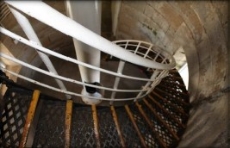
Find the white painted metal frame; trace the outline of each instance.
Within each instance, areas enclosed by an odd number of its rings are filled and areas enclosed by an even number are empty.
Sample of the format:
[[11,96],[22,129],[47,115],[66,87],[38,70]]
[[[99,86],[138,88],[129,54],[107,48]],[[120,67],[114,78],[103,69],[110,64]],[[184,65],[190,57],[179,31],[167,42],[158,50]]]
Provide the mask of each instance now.
[[[21,65],[22,66],[26,67],[37,72],[41,73],[54,78],[57,79],[58,79],[68,82],[84,86],[94,87],[100,89],[109,91],[118,92],[137,92],[146,91],[148,90],[141,89],[137,90],[125,89],[119,89],[115,88],[113,89],[101,86],[94,85],[87,83],[86,83],[69,78],[65,77],[52,73],[49,72],[34,66],[24,62],[18,59],[12,57],[6,54],[0,52],[0,57],[4,58]],[[1,67],[5,68],[4,66]]]
[[75,64],[78,64],[86,67],[89,68],[103,72],[114,76],[118,76],[122,78],[137,80],[146,81],[151,81],[150,79],[144,78],[135,77],[121,74],[119,74],[115,72],[100,68],[87,64],[77,60],[63,55],[53,51],[47,48],[41,46],[36,43],[37,42],[30,41],[8,30],[4,28],[0,27],[0,32],[14,39],[31,47],[35,50],[41,51],[42,52],[48,55],[51,55],[60,59],[71,62]]
[[[66,3],[66,7],[68,16],[75,21],[92,31],[99,35],[101,34],[101,2],[99,1],[73,1],[68,0],[64,3]],[[101,57],[100,50],[97,50],[89,46],[74,38],[73,39],[76,55],[78,60],[96,67],[100,67],[100,59]],[[86,67],[79,65],[79,69],[82,81],[84,82],[91,83],[96,82],[100,83],[100,72],[96,70],[86,68]]]
[[[173,60],[168,64],[161,64],[141,57],[124,50],[121,47],[117,46],[106,39],[97,34],[93,32],[76,22],[64,15],[54,9],[43,2],[39,1],[5,1],[10,5],[11,5],[19,10],[32,17],[55,29],[80,41],[97,49],[106,53],[114,56],[122,60],[141,66],[153,68],[164,69],[170,69],[174,67],[175,65],[175,61],[172,57],[168,60]],[[66,27],[66,24],[68,24],[68,27]]]
[[[113,42],[115,43],[127,50],[134,53],[135,54],[137,54],[143,57],[143,58],[147,58],[152,60],[156,62],[157,58],[161,58],[162,61],[160,62],[163,64],[167,64],[167,62],[165,61],[170,60],[166,57],[170,57],[170,54],[157,47],[155,47],[151,44],[146,42],[134,40],[119,40]],[[157,69],[155,69],[152,74],[151,78],[149,78],[153,81],[148,81],[142,89],[144,90],[148,90],[147,93],[142,91],[143,92],[139,92],[134,101],[135,101],[140,98],[143,94],[147,94],[151,92],[155,87],[157,85],[160,83],[161,79],[167,76],[167,70]],[[119,65],[118,69],[123,69],[125,63],[122,64],[124,65]],[[115,81],[115,85],[117,86],[119,85],[119,81]],[[135,47],[135,50],[129,50],[130,48],[128,47]],[[149,55],[151,52],[155,54],[152,58],[150,55]],[[139,51],[140,49],[144,50],[146,51]],[[113,95],[117,93],[115,92],[113,92]],[[122,71],[123,70],[118,71],[121,73]],[[112,56],[109,57],[112,58]],[[149,69],[150,68],[146,69],[149,70]],[[113,98],[115,97],[110,97]]]
[[[117,98],[113,99],[109,98],[103,98],[103,97],[101,98],[89,96],[78,94],[74,92],[62,90],[46,84],[36,81],[32,79],[16,73],[6,69],[6,68],[1,67],[1,70],[5,71],[3,72],[8,72],[10,74],[15,76],[19,78],[35,84],[46,88],[54,91],[62,93],[73,96],[82,97],[88,97],[94,99],[102,100],[107,101],[124,101],[135,100],[136,98],[137,97],[127,98]],[[143,95],[138,98],[139,99],[140,99],[144,97],[145,96],[147,95]]]
[[[158,47],[146,42],[134,40],[122,40],[111,42],[103,38],[58,12],[49,6],[42,2],[25,2],[8,1],[6,2],[23,12],[60,31],[94,48],[109,54],[110,55],[120,59],[118,68],[116,72],[111,71],[92,65],[83,62],[63,55],[46,48],[42,46],[26,17],[19,12],[11,8],[13,13],[30,40],[28,40],[4,28],[0,27],[0,32],[14,39],[31,47],[43,56],[42,60],[46,65],[51,67],[48,72],[39,68],[3,53],[0,53],[0,56],[30,69],[44,74],[55,79],[57,82],[61,82],[63,85],[59,85],[60,89],[34,80],[11,71],[3,67],[1,69],[17,77],[46,88],[72,96],[85,97],[100,100],[106,100],[111,102],[116,101],[138,100],[142,98],[152,91],[156,85],[160,83],[161,79],[167,76],[167,71],[175,66],[175,59],[167,52]],[[100,72],[115,76],[115,81],[112,89],[105,86],[97,86],[82,82],[58,75],[56,71],[53,67],[47,55],[50,55],[69,62]],[[111,96],[107,98],[103,97],[100,98],[91,96],[87,96],[66,90],[62,81],[70,82],[84,87],[87,86],[94,87],[103,90],[112,92]],[[141,66],[148,70],[152,70],[152,76],[149,78],[143,78],[126,75],[123,74],[123,70],[126,62]],[[135,81],[142,81],[146,82],[145,86],[140,86],[140,89],[118,89],[120,78],[129,79]],[[139,93],[136,97],[128,98],[116,98],[116,92],[124,92],[126,93],[135,92]],[[62,23],[68,24],[68,29]]]
[[[101,35],[101,1],[73,1],[67,0],[65,3],[68,16],[75,21],[99,35]],[[96,67],[100,67],[101,51],[94,48],[74,38],[73,37],[73,41],[75,49],[76,56],[78,60]],[[82,82],[89,83],[94,83],[96,82],[100,84],[100,71],[95,70],[79,65],[78,65],[81,78]],[[88,93],[85,87],[82,88],[82,93],[83,95],[96,96],[101,97],[103,92]],[[96,104],[100,103],[100,100],[94,100],[87,98],[82,98],[83,101],[88,104]]]
[[[16,19],[26,35],[30,40],[35,42],[39,45],[42,46],[42,45],[35,32],[28,19],[23,15],[16,10],[12,8],[9,7],[10,10]],[[54,73],[54,74],[58,75],[58,74],[52,63],[47,55],[41,52],[37,51],[38,54],[42,60],[49,71],[50,73]],[[62,81],[58,80],[60,79],[55,79],[58,85],[61,89],[66,91],[67,90],[65,86]],[[65,96],[67,97],[65,98],[70,99],[70,96],[68,95]]]

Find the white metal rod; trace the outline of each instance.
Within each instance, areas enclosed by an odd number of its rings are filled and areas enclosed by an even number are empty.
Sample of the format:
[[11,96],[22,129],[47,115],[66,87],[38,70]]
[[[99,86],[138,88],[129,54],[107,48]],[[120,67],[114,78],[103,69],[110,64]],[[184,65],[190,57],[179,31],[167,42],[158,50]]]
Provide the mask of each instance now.
[[[37,42],[38,45],[42,46],[42,45],[35,32],[27,18],[20,13],[16,10],[10,7],[9,8],[16,19],[26,35],[29,39],[29,40]],[[43,53],[38,51],[39,52],[37,52],[42,60],[49,71],[55,74],[57,74],[57,72],[52,63],[47,55]],[[60,79],[55,79],[55,80],[60,88],[64,90],[67,90],[65,86],[62,81],[58,80]],[[70,96],[65,96],[68,97]],[[68,99],[70,99],[69,97]]]
[[[81,41],[95,48],[104,52],[112,55],[118,58],[140,66],[155,68],[162,69],[170,69],[174,67],[175,66],[175,62],[174,61],[168,64],[163,64],[152,61],[141,57],[131,53],[116,45],[86,28],[69,18],[62,14],[46,4],[40,1],[7,1],[5,2],[9,4],[20,10],[30,16],[35,18],[44,23],[58,30],[63,33]],[[67,24],[68,26],[65,25]]]
[[[155,83],[156,81],[157,80],[155,79],[157,75],[158,73],[159,75],[159,71],[154,71],[154,72],[151,77],[151,78],[149,79],[154,80],[156,80],[154,81],[151,83]],[[143,88],[143,90],[149,89],[147,90],[152,89],[148,86],[150,86],[151,82],[152,81],[148,81],[150,82],[147,82]],[[139,98],[143,93],[144,92],[139,92],[139,93],[136,98]],[[138,99],[133,100],[135,101]],[[148,92],[150,91],[146,91]],[[153,86],[153,88],[154,88],[154,87]]]
[[144,56],[145,59],[146,57],[150,51],[152,47],[152,45],[151,45],[146,52]]
[[[154,78],[155,76],[155,81],[153,81],[150,87],[150,89],[145,93],[147,94],[151,92],[155,87],[156,86],[160,83],[162,79],[166,76],[168,71],[167,70],[163,70],[160,74],[159,73],[159,70],[155,70],[154,74],[155,72],[157,73],[153,76]],[[156,78],[157,74],[158,75],[159,74],[160,75]]]
[[118,18],[120,10],[121,5],[121,1],[112,1],[112,27],[113,35],[116,36],[117,25],[118,23]]
[[[139,52],[134,53],[137,54],[144,56],[146,54]],[[148,56],[146,57],[149,58],[151,61],[152,59],[152,58]],[[129,50],[127,51],[133,52],[133,50]]]
[[[66,6],[67,12],[69,17],[76,21],[80,24],[94,32],[100,35],[101,33],[101,2],[99,1],[68,1],[70,0],[66,1]],[[100,63],[101,55],[100,50],[95,49],[91,47],[86,44],[81,42],[77,39],[73,38],[74,45],[76,53],[76,55],[78,60],[96,67],[100,67]],[[79,65],[78,64],[82,81],[84,82],[91,83],[96,82],[100,83],[100,71],[95,70]]]
[[[57,92],[64,93],[68,95],[80,97],[86,97],[94,99],[102,100],[113,101],[125,101],[137,99],[135,98],[118,98],[114,99],[108,98],[100,98],[96,97],[88,96],[83,95],[68,91],[66,91],[53,87],[43,83],[41,83],[32,79],[26,77],[19,74],[13,72],[2,67],[1,68],[2,70],[9,73],[10,74],[11,74],[21,79],[23,79],[30,82],[43,87],[50,89]],[[138,99],[145,97],[143,96],[145,95],[141,96],[140,98],[137,98]]]
[[[117,73],[120,73],[118,74],[122,73],[125,63],[124,61],[120,61],[119,64],[118,68]],[[116,77],[115,82],[113,88],[116,89],[117,89],[118,85],[119,85],[120,77]],[[115,98],[116,92],[112,92],[111,98],[113,98],[111,99]]]
[[[133,42],[138,42],[142,44],[145,44],[149,46],[153,46],[152,47],[151,51],[154,52],[160,53],[161,54],[165,57],[169,58],[171,61],[171,62],[175,64],[175,60],[171,54],[172,53],[170,53],[167,51],[153,45],[149,43],[144,41],[134,40],[115,40],[117,41],[113,41],[114,44],[119,43],[119,46],[123,46],[126,45],[126,42],[129,42],[129,46],[133,46],[136,47],[136,44],[130,44]],[[140,44],[140,47],[144,49],[148,49],[149,48],[145,46],[141,46]],[[121,44],[122,43],[124,44]]]
[[136,48],[134,53],[136,54],[137,53],[141,43],[139,42],[137,47]]
[[[151,92],[152,92],[152,91],[155,87],[156,86],[161,82],[161,79],[157,79],[154,83],[151,84],[151,88],[145,93],[148,94]],[[167,71],[164,71],[160,74],[162,78],[166,75]],[[162,77],[162,75],[163,75],[163,76]]]
[[0,61],[0,67],[6,68],[6,65]]
[[33,49],[38,50],[44,53],[55,56],[56,57],[64,60],[67,61],[84,66],[95,70],[99,70],[100,71],[114,76],[118,76],[123,78],[136,80],[145,81],[151,81],[150,79],[135,77],[125,75],[121,74],[116,74],[118,73],[114,72],[100,68],[87,64],[77,60],[63,55],[48,49],[44,47],[40,46],[35,42],[31,41],[29,41],[26,39],[4,28],[0,27],[0,32],[8,36],[25,44],[31,47],[33,47]]
[[[145,94],[151,93],[149,92],[152,91],[155,87],[155,86],[159,84],[160,81],[161,83],[161,79],[164,78],[164,77],[167,72],[168,71],[164,70],[161,72],[160,71],[156,69],[153,73],[150,79],[154,81],[150,82],[152,81],[147,82],[145,86],[144,85],[143,90],[149,89],[148,90]],[[142,91],[141,93],[140,91],[136,98],[138,98],[145,92]],[[159,75],[157,78],[158,73]],[[133,100],[135,101],[138,99]],[[165,61],[164,59],[163,62]]]
[[118,89],[113,89],[105,87],[94,85],[86,83],[81,82],[73,79],[68,78],[52,73],[48,72],[44,70],[29,64],[22,61],[14,58],[3,53],[0,53],[0,56],[7,59],[19,64],[26,67],[31,69],[37,72],[39,72],[48,76],[53,77],[57,79],[63,80],[68,82],[78,84],[84,86],[94,87],[100,89],[111,91],[122,92],[133,92],[148,91],[146,90],[134,90]]
[[155,62],[156,60],[160,54],[160,52],[158,52],[154,59]]

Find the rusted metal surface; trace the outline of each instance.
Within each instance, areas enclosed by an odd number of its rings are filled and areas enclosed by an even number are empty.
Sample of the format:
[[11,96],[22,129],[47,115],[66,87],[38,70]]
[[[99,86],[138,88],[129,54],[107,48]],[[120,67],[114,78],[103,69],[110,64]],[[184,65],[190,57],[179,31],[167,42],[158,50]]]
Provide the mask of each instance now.
[[173,76],[173,78],[174,80],[183,81],[182,77],[177,76]]
[[[152,96],[148,95],[148,96],[160,109],[164,112],[174,121],[179,125],[184,128],[185,128],[185,125],[182,123],[176,118],[169,113],[169,111],[162,107]],[[148,101],[147,103],[149,103]]]
[[119,138],[120,138],[121,146],[124,148],[126,147],[125,144],[123,136],[120,129],[120,125],[119,125],[117,116],[114,106],[109,107],[111,108],[111,111],[113,118],[117,131]]
[[[178,93],[177,89],[181,90],[183,92],[180,92],[181,95],[188,96],[188,93],[185,87],[186,86],[179,86],[183,84],[172,83],[172,82],[163,81],[161,84],[160,86],[159,84],[159,87],[163,87],[164,88],[172,91],[176,93],[177,91]],[[165,84],[166,83],[168,84]],[[175,88],[176,87],[178,88]]]
[[[167,125],[163,119],[159,117],[159,116],[156,112],[154,108],[144,99],[145,100],[143,100],[146,106],[148,106],[148,107],[159,121],[160,121],[169,132],[169,133],[173,135],[174,138],[178,141],[179,141],[179,137],[176,135],[177,134],[173,132]],[[137,103],[138,108],[141,110],[141,106]]]
[[25,92],[25,90],[13,87],[10,87],[10,90],[9,87],[0,102],[0,147],[4,148],[8,148],[19,147],[19,145],[22,135],[23,130],[26,120],[27,111],[28,111],[30,105],[33,92],[34,91],[26,90]]
[[[180,96],[174,95],[173,95],[170,93],[166,91],[164,91],[158,87],[156,87],[155,90],[156,90],[166,95],[167,95],[172,98],[176,98],[176,102],[177,101],[181,103],[186,106],[189,106],[189,103],[182,101],[183,100],[179,98],[178,100],[178,97]],[[174,97],[175,96],[177,97]]]
[[160,138],[157,134],[156,132],[153,124],[149,119],[145,113],[142,109],[140,104],[136,102],[136,106],[137,106],[140,112],[144,118],[145,120],[151,128],[153,130],[154,134],[162,147],[166,148],[167,146],[166,145]]
[[[174,95],[181,97],[181,98],[184,102],[189,103],[189,98],[188,100],[189,94],[187,93],[187,89],[185,94],[185,90],[184,89],[180,89],[182,88],[175,85],[172,86],[170,83],[170,85],[166,87],[166,85],[165,87],[163,82],[161,86],[160,84],[157,88],[158,88],[167,92],[169,92]],[[167,88],[169,87],[174,87],[172,88]]]
[[97,148],[100,148],[101,147],[100,143],[99,130],[98,120],[97,113],[96,105],[92,105],[91,107],[92,107],[93,120],[94,124],[94,129],[96,141],[96,144]]
[[72,115],[73,101],[71,100],[67,100],[66,104],[66,108],[65,121],[65,148],[69,148],[70,146],[70,142],[71,136],[70,138],[71,134],[70,135],[71,131],[71,127]]
[[21,139],[19,146],[19,148],[21,148],[25,147],[26,143],[29,130],[31,126],[31,124],[33,120],[36,108],[40,93],[40,91],[36,90],[34,90],[32,98],[28,112],[26,120],[23,131]]
[[175,69],[172,69],[168,71],[171,73],[177,73],[179,72]]
[[132,122],[135,129],[138,135],[140,140],[143,147],[147,147],[144,139],[136,123],[135,122],[134,118],[128,106],[129,105],[125,105],[125,108],[128,115],[131,121]]
[[168,83],[164,85],[171,84],[176,85],[182,88],[186,89],[184,83],[178,83],[174,80],[164,79],[160,80],[164,83]]
[[185,110],[183,110],[174,104],[170,102],[169,102],[163,97],[154,91],[151,93],[153,94],[161,99],[165,102],[166,102],[176,109],[177,110],[182,114],[187,117],[188,115],[183,111]]
[[94,125],[92,115],[92,110],[91,106],[81,106],[78,104],[74,103],[73,106],[72,118],[71,135],[71,146],[69,147],[84,148],[96,148],[96,141],[94,129]]
[[[55,99],[48,97],[50,96],[44,96],[42,93],[39,102],[43,100],[43,103],[39,117],[36,129],[35,134],[33,145],[32,147],[65,147],[65,119],[66,105],[66,101],[62,100],[53,100]],[[37,113],[37,108],[36,111]]]
[[[156,87],[155,91],[142,100],[124,107],[116,107],[112,106],[108,107],[98,106],[88,106],[75,103],[71,105],[65,101],[56,100],[42,94],[40,95],[39,104],[42,100],[44,101],[41,109],[41,113],[38,118],[38,122],[34,136],[34,140],[32,147],[115,147],[130,147],[134,148],[147,147],[176,147],[184,131],[186,126],[188,113],[187,107],[189,96],[187,95],[181,95],[181,91],[185,90],[176,84],[170,89],[173,84],[165,85],[166,83],[162,82]],[[3,148],[18,147],[22,136],[23,128],[27,120],[24,118],[29,110],[32,96],[32,90],[28,93],[21,94],[22,91],[16,91],[9,89],[10,93],[6,94],[2,115],[0,130],[0,148],[3,144]],[[28,98],[27,108],[21,107],[26,104],[22,102]],[[166,77],[170,82],[173,81],[170,74],[170,77]],[[37,104],[35,117],[38,112],[38,104]],[[21,117],[16,117],[19,112]],[[18,139],[14,139],[16,133]],[[165,91],[163,86],[167,87]],[[31,131],[32,127],[30,127],[29,132]],[[26,144],[30,141],[27,139]],[[27,133],[27,137],[33,137],[28,135]],[[36,120],[33,117],[33,122]]]

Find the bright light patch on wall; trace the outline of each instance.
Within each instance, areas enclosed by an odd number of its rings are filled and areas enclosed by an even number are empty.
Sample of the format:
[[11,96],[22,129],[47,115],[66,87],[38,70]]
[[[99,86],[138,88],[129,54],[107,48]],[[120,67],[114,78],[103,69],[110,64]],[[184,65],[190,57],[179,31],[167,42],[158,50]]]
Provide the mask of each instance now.
[[176,68],[181,76],[186,87],[186,89],[188,89],[189,77],[189,73],[188,69],[187,62],[184,50],[182,46],[181,47],[180,46],[176,52],[175,52],[173,56],[175,59],[177,64],[175,68]]
[[179,74],[180,74],[182,78],[187,90],[188,90],[189,79],[189,75],[188,66],[186,62],[179,70]]
[[6,68],[6,65],[0,61],[0,67],[2,68]]

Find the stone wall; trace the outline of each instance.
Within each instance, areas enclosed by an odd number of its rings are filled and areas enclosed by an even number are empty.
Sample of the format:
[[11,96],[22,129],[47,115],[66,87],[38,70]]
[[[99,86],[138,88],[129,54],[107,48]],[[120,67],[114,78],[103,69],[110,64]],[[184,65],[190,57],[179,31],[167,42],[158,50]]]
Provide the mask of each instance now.
[[226,146],[227,140],[227,111],[228,107],[227,102],[229,91],[229,84],[227,80],[229,76],[227,72],[229,68],[228,63],[229,56],[227,55],[229,51],[227,47],[228,35],[228,9],[229,3],[226,1],[170,1],[123,1],[121,5],[117,29],[117,39],[130,39],[145,40],[161,47],[173,54],[182,46],[185,51],[189,69],[189,86],[190,100],[193,106],[191,111],[187,129],[179,146],[180,147],[195,147]]

